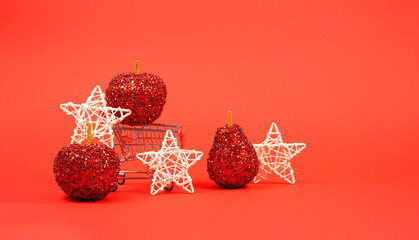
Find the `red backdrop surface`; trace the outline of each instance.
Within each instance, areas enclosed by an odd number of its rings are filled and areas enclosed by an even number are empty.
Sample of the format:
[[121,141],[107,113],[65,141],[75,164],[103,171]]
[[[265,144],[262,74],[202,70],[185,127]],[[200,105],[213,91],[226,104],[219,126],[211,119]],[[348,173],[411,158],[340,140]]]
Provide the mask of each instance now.
[[[1,148],[0,239],[78,239],[166,237],[172,236],[176,239],[207,239],[226,238],[261,239],[268,236],[272,238],[337,239],[417,239],[418,213],[418,190],[419,76],[419,1],[95,1],[3,1],[0,10],[0,60]],[[105,89],[115,74],[134,70],[134,59],[140,59],[141,71],[155,73],[163,78],[168,88],[167,104],[158,122],[182,124],[186,131],[186,148],[201,150],[206,154],[190,171],[195,188],[193,195],[178,188],[152,197],[149,193],[150,180],[130,181],[99,202],[83,203],[70,201],[56,184],[52,170],[53,161],[59,149],[69,143],[74,125],[74,118],[63,113],[58,104],[68,102],[83,103],[96,84]],[[228,110],[233,110],[233,121],[241,126],[251,142],[262,142],[272,122],[277,122],[285,142],[306,142],[308,147],[292,161],[297,184],[290,186],[274,176],[262,183],[235,190],[221,190],[210,180],[206,171],[206,161],[216,128],[226,124]]]

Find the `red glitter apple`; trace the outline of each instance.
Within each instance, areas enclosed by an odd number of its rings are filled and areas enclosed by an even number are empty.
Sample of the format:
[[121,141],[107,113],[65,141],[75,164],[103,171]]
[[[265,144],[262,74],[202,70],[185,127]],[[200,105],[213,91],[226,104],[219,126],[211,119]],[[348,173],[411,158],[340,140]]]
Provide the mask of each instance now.
[[167,92],[166,86],[160,77],[149,73],[139,73],[138,68],[138,60],[136,63],[136,72],[122,73],[114,77],[111,81],[106,91],[106,97],[107,105],[113,107],[119,107],[131,110],[131,114],[121,122],[132,126],[140,126],[152,123],[160,116],[163,110],[163,107],[166,102]]
[[207,160],[207,170],[211,180],[223,188],[241,188],[250,182],[257,174],[259,166],[259,161],[255,150],[253,146],[246,137],[241,127],[236,124],[231,124],[231,112],[229,112],[229,124],[225,126],[217,129],[213,144]]
[[61,149],[55,159],[53,167],[53,171],[57,182],[59,186],[71,199],[81,201],[94,201],[102,199],[112,191],[116,190],[116,183],[119,170],[120,161],[114,150],[103,144],[90,144],[90,140],[88,136],[87,144],[71,144]]

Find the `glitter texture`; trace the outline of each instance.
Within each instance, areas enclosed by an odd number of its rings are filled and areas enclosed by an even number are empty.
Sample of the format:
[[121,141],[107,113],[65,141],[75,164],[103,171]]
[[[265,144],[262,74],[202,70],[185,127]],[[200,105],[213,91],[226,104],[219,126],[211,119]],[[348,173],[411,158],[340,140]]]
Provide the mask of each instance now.
[[61,149],[55,159],[53,169],[57,182],[61,189],[73,200],[86,201],[93,201],[102,199],[112,191],[115,187],[120,164],[118,156],[113,149],[101,144],[97,144],[83,145],[75,143]]
[[220,186],[223,188],[239,188],[244,186],[250,182],[257,174],[259,166],[259,161],[257,157],[256,152],[252,144],[249,142],[240,126],[235,124],[230,127],[227,126],[217,129],[213,144],[209,154],[207,161],[208,172],[211,180],[215,181]]
[[161,78],[155,75],[147,73],[142,73],[137,75],[134,73],[122,73],[113,78],[109,85],[108,89],[106,91],[106,99],[108,106],[115,107],[119,107],[131,110],[132,114],[122,121],[123,124],[127,124],[133,126],[140,126],[152,123],[158,118],[163,110],[163,107],[166,102],[167,90],[165,85]]

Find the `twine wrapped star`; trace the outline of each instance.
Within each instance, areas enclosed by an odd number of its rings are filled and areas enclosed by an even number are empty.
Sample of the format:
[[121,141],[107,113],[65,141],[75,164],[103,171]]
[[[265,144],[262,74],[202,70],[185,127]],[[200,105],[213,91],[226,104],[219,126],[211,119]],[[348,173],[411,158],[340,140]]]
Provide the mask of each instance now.
[[101,90],[100,86],[96,86],[91,93],[84,104],[75,104],[71,102],[60,105],[61,109],[69,115],[75,116],[76,127],[73,134],[71,143],[81,143],[86,140],[88,133],[88,126],[91,125],[91,130],[92,138],[96,138],[101,142],[111,148],[114,146],[113,139],[113,133],[112,126],[121,121],[126,117],[131,114],[131,110],[127,109],[107,107],[105,98],[105,94]]
[[258,173],[254,179],[254,183],[257,183],[264,179],[266,179],[268,174],[274,173],[278,175],[289,183],[294,184],[295,182],[294,174],[294,170],[292,169],[290,160],[299,153],[306,147],[306,143],[284,143],[282,139],[281,135],[276,124],[272,123],[266,139],[260,144],[253,144],[257,153],[258,157],[260,161],[259,169]]
[[163,191],[165,187],[169,186],[173,183],[181,187],[192,194],[194,190],[192,183],[192,179],[188,172],[189,168],[199,160],[203,156],[203,152],[192,150],[185,150],[180,148],[177,144],[177,139],[174,137],[172,132],[168,130],[163,140],[161,149],[157,152],[153,151],[142,153],[136,155],[143,163],[149,165],[150,169],[155,171],[151,186],[150,194],[154,195],[161,191]]

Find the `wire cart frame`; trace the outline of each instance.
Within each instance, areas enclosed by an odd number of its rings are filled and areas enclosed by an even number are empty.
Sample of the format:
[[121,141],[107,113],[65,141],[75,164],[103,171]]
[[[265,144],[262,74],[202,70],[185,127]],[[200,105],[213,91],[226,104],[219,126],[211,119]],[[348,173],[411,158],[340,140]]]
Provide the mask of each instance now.
[[[150,151],[158,151],[161,147],[161,145],[167,130],[171,130],[178,143],[179,147],[182,147],[183,133],[181,125],[165,124],[153,123],[142,126],[131,126],[118,123],[113,128],[117,143],[115,143],[115,150],[120,158],[121,166],[124,162],[138,160],[135,154]],[[154,175],[154,171],[149,169],[149,167],[144,165],[145,170],[137,170],[133,171],[129,170],[121,170],[118,175],[117,182],[120,185],[124,184],[126,179],[151,179]],[[173,190],[173,182],[171,186],[166,188],[167,192]],[[117,189],[116,183],[114,191]]]

